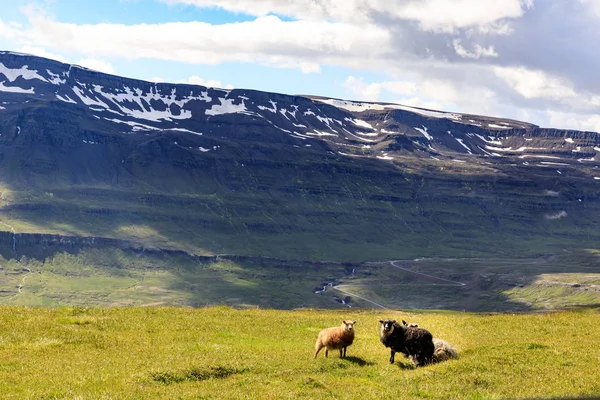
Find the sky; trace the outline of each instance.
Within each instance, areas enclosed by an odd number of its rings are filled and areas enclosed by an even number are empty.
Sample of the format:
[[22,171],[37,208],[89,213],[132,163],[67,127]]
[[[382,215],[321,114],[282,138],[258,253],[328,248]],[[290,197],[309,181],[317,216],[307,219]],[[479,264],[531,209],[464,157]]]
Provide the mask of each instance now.
[[352,100],[390,102],[439,110],[511,118],[549,127],[600,132],[600,0],[0,0],[0,49],[33,54],[122,76],[158,82],[187,83],[226,88],[244,88],[290,94],[308,94]]

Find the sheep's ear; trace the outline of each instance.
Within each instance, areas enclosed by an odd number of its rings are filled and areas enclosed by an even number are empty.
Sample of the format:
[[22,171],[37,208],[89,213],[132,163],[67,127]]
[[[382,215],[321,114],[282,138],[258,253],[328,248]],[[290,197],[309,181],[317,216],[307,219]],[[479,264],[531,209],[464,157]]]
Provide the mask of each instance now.
[[392,320],[391,323],[394,324],[396,323],[396,320]]
[[379,320],[379,323],[382,324],[385,322],[383,320]]
[[353,326],[355,324],[356,324],[357,321],[355,320],[356,321],[352,321]]
[[406,321],[404,320],[402,320],[403,325],[407,326],[408,325]]

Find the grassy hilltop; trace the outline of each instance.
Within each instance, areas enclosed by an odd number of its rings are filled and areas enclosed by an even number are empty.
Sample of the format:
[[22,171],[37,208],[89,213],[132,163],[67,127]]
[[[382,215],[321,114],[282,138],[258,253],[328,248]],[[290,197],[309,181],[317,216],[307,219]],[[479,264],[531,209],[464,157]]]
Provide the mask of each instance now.
[[[193,309],[183,308],[114,308],[92,309],[78,308],[34,309],[4,306],[0,311],[0,397],[4,399],[228,399],[251,398],[271,399],[322,398],[457,398],[476,399],[596,396],[600,394],[600,348],[596,345],[600,331],[600,317],[597,309],[539,314],[481,314],[446,312],[406,312],[387,310],[360,310],[333,311],[311,310],[280,311],[255,309],[239,310],[223,307]],[[455,346],[460,353],[460,359],[416,369],[401,355],[393,366],[388,363],[389,353],[378,341],[378,319],[392,317],[418,323]],[[324,327],[337,325],[345,318],[357,319],[357,336],[345,360],[334,356],[313,360],[313,345],[319,330]]]

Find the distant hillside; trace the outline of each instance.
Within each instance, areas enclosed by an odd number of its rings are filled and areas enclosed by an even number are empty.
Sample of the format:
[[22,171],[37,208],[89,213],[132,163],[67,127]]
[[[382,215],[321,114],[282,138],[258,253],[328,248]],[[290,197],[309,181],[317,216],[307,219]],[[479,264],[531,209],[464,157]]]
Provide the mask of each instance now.
[[0,51],[0,230],[0,249],[5,260],[25,256],[41,259],[63,252],[76,253],[82,249],[110,247],[159,251],[182,251],[195,256],[235,255],[292,260],[350,262],[427,257],[458,258],[489,257],[535,257],[597,248],[600,241],[600,134],[543,128],[520,121],[415,108],[394,104],[370,103],[305,96],[294,96],[240,89],[228,90],[199,86],[147,82],[110,75],[42,58]]

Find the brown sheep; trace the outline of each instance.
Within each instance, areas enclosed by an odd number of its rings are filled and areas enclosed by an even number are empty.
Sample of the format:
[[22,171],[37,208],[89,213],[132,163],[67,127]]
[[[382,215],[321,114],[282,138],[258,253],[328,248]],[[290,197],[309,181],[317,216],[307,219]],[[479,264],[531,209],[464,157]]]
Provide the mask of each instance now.
[[328,350],[339,350],[341,358],[346,356],[346,350],[353,342],[355,334],[354,329],[354,325],[357,321],[343,321],[340,327],[336,327],[326,328],[320,331],[315,346],[314,358],[316,358],[320,350],[325,346],[325,357],[328,357]]

